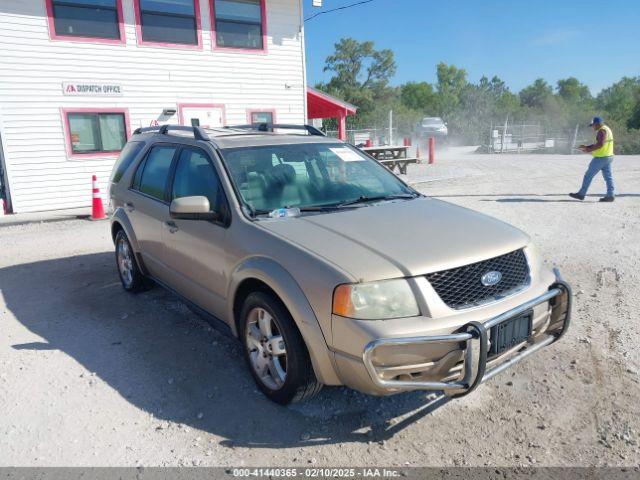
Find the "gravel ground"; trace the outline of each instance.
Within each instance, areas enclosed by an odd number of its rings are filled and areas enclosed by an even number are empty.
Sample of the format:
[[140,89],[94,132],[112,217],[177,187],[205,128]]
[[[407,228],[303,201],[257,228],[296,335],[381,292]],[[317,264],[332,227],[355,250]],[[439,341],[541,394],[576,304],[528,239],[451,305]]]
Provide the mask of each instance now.
[[[529,232],[546,258],[560,266],[575,290],[574,326],[563,340],[484,385],[467,398],[453,401],[416,392],[385,398],[369,397],[344,388],[327,388],[311,402],[286,408],[274,405],[257,392],[244,365],[238,344],[211,329],[173,296],[159,288],[137,296],[125,294],[118,283],[107,222],[71,221],[0,227],[0,465],[39,466],[89,466],[178,465],[399,466],[640,465],[639,373],[640,249],[640,157],[618,157],[614,165],[619,194],[615,204],[598,204],[595,194],[582,203],[569,200],[565,193],[576,190],[588,159],[584,157],[542,156],[483,156],[450,154],[433,165],[412,166],[408,177],[422,192],[502,218]],[[605,191],[601,177],[594,181],[593,192]]]

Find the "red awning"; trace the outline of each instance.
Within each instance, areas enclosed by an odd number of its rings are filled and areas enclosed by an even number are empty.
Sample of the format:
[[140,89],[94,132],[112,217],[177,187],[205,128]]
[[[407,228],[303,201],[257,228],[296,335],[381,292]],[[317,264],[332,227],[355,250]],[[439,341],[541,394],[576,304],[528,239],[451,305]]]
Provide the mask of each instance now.
[[355,115],[357,111],[357,107],[311,87],[307,87],[307,107],[309,119],[324,118],[344,118],[349,115]]

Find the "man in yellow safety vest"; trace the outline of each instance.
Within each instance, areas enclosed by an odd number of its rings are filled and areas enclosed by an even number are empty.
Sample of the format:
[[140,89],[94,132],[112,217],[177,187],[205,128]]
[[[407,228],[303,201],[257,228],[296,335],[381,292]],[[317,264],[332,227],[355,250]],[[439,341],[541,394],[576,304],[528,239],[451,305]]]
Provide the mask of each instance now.
[[615,198],[614,191],[614,185],[612,173],[612,164],[614,157],[614,141],[611,129],[605,125],[601,117],[594,117],[590,125],[596,132],[596,143],[589,145],[580,145],[578,148],[585,153],[590,152],[593,157],[585,174],[581,189],[576,193],[569,193],[571,197],[583,201],[593,178],[597,173],[602,172],[607,188],[607,192],[605,197],[600,198],[600,202],[613,202]]

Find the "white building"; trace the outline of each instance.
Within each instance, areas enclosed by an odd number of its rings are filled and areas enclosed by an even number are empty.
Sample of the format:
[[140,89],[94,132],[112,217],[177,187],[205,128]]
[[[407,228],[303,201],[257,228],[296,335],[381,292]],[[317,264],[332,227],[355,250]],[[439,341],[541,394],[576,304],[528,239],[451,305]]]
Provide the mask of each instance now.
[[162,123],[210,126],[272,120],[281,123],[303,123],[306,117],[303,15],[301,0],[0,0],[0,174],[5,200],[14,213],[90,206],[90,175],[97,174],[103,194],[113,164],[121,147],[134,129]]

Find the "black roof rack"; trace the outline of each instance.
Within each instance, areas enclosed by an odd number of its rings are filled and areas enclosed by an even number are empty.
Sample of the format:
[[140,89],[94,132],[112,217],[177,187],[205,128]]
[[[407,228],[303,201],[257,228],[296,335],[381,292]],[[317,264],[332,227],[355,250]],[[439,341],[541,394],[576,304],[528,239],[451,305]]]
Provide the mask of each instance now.
[[301,125],[289,124],[259,123],[255,123],[257,124],[228,126],[224,128],[230,129],[253,130],[263,132],[273,131],[273,129],[305,130],[309,135],[318,136],[327,136],[320,130],[314,126],[303,124]]
[[136,135],[149,132],[156,132],[156,130],[159,134],[168,135],[170,130],[179,131],[184,131],[188,132],[193,133],[195,140],[209,141],[210,139],[206,132],[200,127],[196,126],[190,127],[191,126],[171,125],[163,125],[159,126],[140,128],[136,129],[133,134]]

